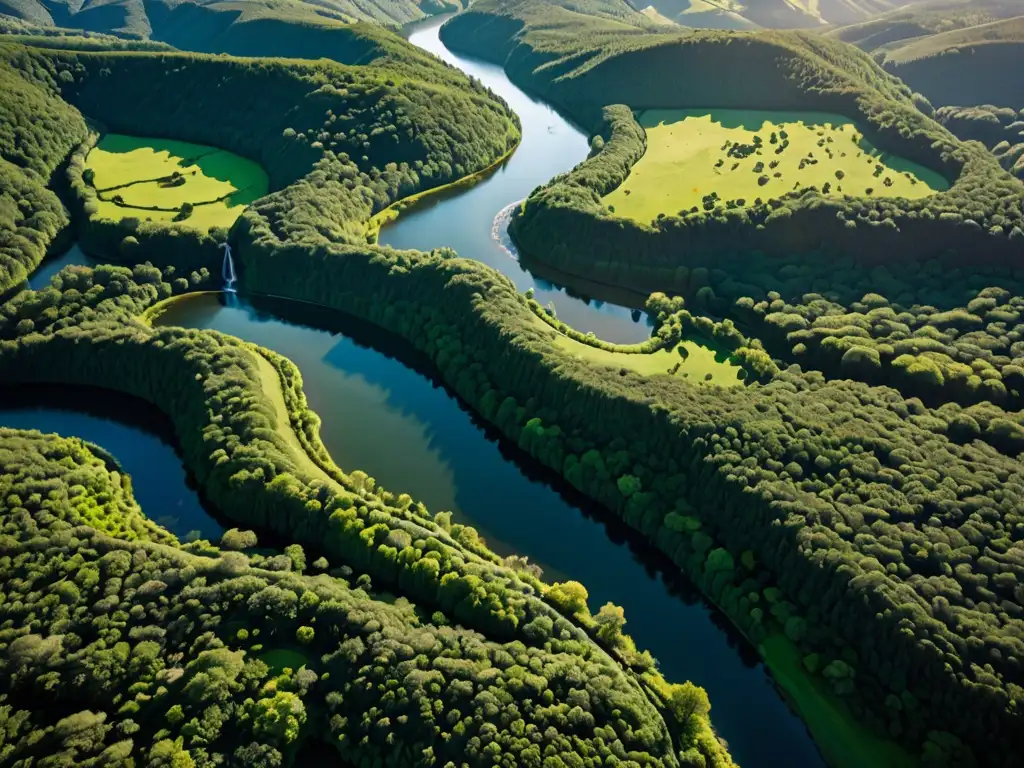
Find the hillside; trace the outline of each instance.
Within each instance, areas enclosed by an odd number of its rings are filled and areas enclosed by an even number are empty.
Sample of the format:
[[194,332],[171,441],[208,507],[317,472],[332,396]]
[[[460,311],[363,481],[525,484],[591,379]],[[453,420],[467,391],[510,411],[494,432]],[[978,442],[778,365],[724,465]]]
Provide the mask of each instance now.
[[633,5],[640,10],[651,8],[663,17],[682,26],[697,28],[742,29],[767,28],[798,28],[815,29],[831,24],[850,24],[859,22],[904,4],[905,0],[649,0],[634,0]]
[[[670,685],[622,630],[622,611],[609,603],[591,616],[582,584],[544,584],[522,558],[500,558],[468,527],[334,465],[319,437],[319,419],[307,408],[298,369],[272,352],[215,332],[151,326],[146,313],[159,302],[205,285],[223,258],[216,245],[231,237],[243,280],[276,283],[279,293],[328,285],[353,313],[378,310],[377,322],[422,316],[415,341],[436,352],[461,342],[440,311],[466,320],[475,313],[462,299],[497,286],[522,316],[535,317],[500,275],[444,252],[398,252],[366,244],[369,217],[401,197],[475,174],[505,155],[519,142],[519,123],[505,104],[477,82],[380,29],[365,29],[361,38],[370,48],[361,65],[173,53],[73,51],[0,44],[0,133],[3,246],[12,282],[31,270],[69,217],[48,183],[67,179],[76,235],[91,252],[146,265],[65,269],[42,291],[23,290],[0,308],[0,369],[4,381],[102,387],[143,399],[170,419],[180,455],[208,503],[240,526],[221,541],[183,544],[145,519],[114,459],[74,440],[0,430],[0,519],[6,556],[0,566],[5,595],[0,633],[0,702],[8,722],[0,754],[2,764],[167,765],[292,766],[303,743],[324,742],[340,764],[441,764],[576,765],[581,758],[673,768],[686,764],[730,768],[731,759],[710,728],[708,696],[693,684]],[[99,168],[91,159],[97,126],[138,137],[158,135],[191,143],[155,177],[162,196],[205,183],[190,163],[222,163],[229,152],[264,167],[272,191],[254,202],[233,229],[208,235],[162,219],[106,218],[96,198],[129,152]],[[448,355],[435,359],[439,370],[481,378],[482,367]],[[256,550],[251,529],[282,542],[281,551]],[[390,301],[375,280],[407,297]],[[343,270],[345,289],[331,284]]]
[[303,27],[305,35],[315,44],[324,31],[340,23],[369,21],[383,25],[400,25],[458,7],[454,0],[318,0],[314,3],[303,0],[84,0],[0,0],[0,12],[39,25],[50,25],[168,42],[185,49],[215,52],[231,52],[247,43],[247,38],[260,37],[269,40],[279,33],[281,24]]
[[933,0],[911,5],[863,22],[828,30],[827,36],[853,44],[871,54],[885,70],[903,79],[912,89],[923,94],[936,105],[1024,104],[1024,81],[1019,64],[1024,53],[1024,0]]
[[903,45],[890,45],[875,54],[886,71],[898,76],[937,105],[958,105],[992,103],[1024,104],[1024,67],[1019,66],[1024,59],[1024,15],[912,40]]
[[935,113],[935,119],[962,139],[981,141],[990,149],[1007,171],[1024,180],[1024,109],[1018,110],[990,105],[982,105],[975,107],[960,107],[948,106],[939,108]]

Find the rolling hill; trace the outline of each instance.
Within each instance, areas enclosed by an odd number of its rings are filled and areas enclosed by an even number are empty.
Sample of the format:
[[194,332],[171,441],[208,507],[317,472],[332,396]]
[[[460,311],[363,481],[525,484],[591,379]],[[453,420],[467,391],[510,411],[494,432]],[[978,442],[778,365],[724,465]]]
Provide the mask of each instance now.
[[211,40],[222,37],[230,43],[244,36],[260,35],[277,23],[285,21],[312,29],[359,21],[369,21],[387,26],[401,25],[444,10],[455,10],[459,4],[450,0],[319,0],[312,2],[297,0],[249,0],[241,1],[207,0],[0,0],[0,12],[38,25],[52,25],[138,38],[150,38],[179,44],[193,36],[199,43],[179,46],[195,50],[209,50]]
[[885,70],[897,76],[937,105],[1024,104],[1024,75],[1019,63],[1024,52],[1024,0],[982,0],[975,2],[960,0],[939,0],[912,5],[864,22],[830,30],[827,35],[853,44],[870,53]]
[[899,0],[636,0],[633,5],[649,15],[655,13],[682,26],[697,28],[746,29],[763,28],[820,28],[830,24],[852,24],[863,21],[875,15],[891,11],[905,3]]

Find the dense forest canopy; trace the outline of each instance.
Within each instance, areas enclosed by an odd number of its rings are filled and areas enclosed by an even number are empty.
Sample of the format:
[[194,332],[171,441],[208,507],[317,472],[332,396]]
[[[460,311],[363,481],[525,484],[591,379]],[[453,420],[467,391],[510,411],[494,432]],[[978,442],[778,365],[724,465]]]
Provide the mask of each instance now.
[[[44,292],[21,291],[0,313],[0,365],[3,382],[52,380],[114,388],[149,401],[172,416],[184,458],[213,504],[231,519],[293,542],[275,557],[250,551],[258,539],[245,531],[229,532],[219,547],[206,542],[183,545],[145,519],[131,498],[130,481],[75,440],[0,432],[4,461],[5,595],[26,587],[24,599],[6,600],[1,678],[8,729],[3,758],[19,765],[40,759],[179,765],[286,765],[304,742],[324,740],[346,761],[438,764],[573,765],[610,759],[649,765],[732,765],[710,728],[706,693],[691,684],[669,685],[622,631],[622,611],[610,604],[591,617],[582,585],[545,585],[525,559],[495,556],[471,529],[386,490],[358,471],[347,476],[329,460],[303,396],[299,374],[285,359],[218,334],[150,328],[142,316],[155,302],[207,284],[216,237],[185,237],[160,223],[76,219],[79,237],[99,254],[132,262],[144,251],[168,265],[64,270]],[[258,219],[291,243],[361,242],[368,217],[400,196],[461,177],[490,164],[518,141],[518,125],[506,106],[478,84],[374,30],[366,38],[385,41],[362,66],[210,57],[3,46],[5,162],[26,184],[4,223],[12,261],[11,284],[33,269],[69,215],[49,186],[62,175],[70,182],[72,210],[90,211],[86,161],[100,128],[199,140],[260,159],[275,191],[259,207]],[[276,410],[266,382],[282,389],[284,411]],[[393,597],[378,599],[370,580],[386,585]],[[39,244],[27,255],[15,236]],[[237,104],[225,109],[228,82]],[[43,593],[62,596],[38,608]],[[71,567],[75,586],[60,587]],[[45,217],[50,201],[60,220]]]

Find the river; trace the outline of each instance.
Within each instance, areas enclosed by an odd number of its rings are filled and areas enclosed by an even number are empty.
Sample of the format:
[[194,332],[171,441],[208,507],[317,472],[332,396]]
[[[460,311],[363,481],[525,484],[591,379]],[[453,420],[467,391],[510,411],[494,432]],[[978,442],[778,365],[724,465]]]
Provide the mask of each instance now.
[[[301,370],[309,405],[322,417],[322,439],[335,460],[344,470],[362,469],[391,491],[409,493],[434,511],[453,510],[458,521],[472,523],[497,552],[524,554],[544,569],[547,580],[575,579],[588,587],[592,611],[610,601],[625,608],[626,628],[640,648],[652,651],[669,681],[692,680],[709,691],[714,725],[741,766],[820,766],[824,763],[801,720],[789,710],[754,652],[679,575],[679,571],[620,524],[573,493],[568,486],[492,436],[431,375],[416,355],[388,336],[342,315],[292,304],[206,295],[176,303],[158,321],[163,324],[216,329],[272,349],[290,358]],[[410,40],[483,81],[507,100],[523,121],[523,143],[505,166],[471,189],[433,198],[405,212],[381,233],[381,242],[398,247],[454,246],[463,256],[479,258],[512,278],[521,289],[533,286],[541,303],[553,303],[560,318],[579,328],[616,341],[636,341],[650,334],[645,317],[630,308],[586,300],[531,276],[491,235],[497,212],[526,196],[533,187],[582,160],[587,150],[587,138],[550,108],[529,98],[509,81],[500,67],[456,56],[445,49],[438,37],[439,19],[413,29]],[[88,438],[126,459],[136,449],[94,430],[82,435],[77,422],[53,409],[11,425],[51,429]],[[182,466],[173,453],[159,460],[172,479]],[[143,475],[135,483],[145,510],[160,513],[159,499],[151,505],[142,499]],[[82,262],[73,255],[48,263],[45,267]],[[10,411],[0,409],[0,425],[10,422]],[[143,441],[144,427],[133,431]]]

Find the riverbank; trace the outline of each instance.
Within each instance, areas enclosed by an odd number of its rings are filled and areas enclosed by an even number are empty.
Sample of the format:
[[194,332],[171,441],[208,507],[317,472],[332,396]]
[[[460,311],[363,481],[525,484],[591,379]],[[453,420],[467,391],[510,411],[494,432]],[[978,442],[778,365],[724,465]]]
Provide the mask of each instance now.
[[514,153],[521,143],[521,136],[508,151],[492,164],[476,172],[444,185],[416,193],[393,203],[370,218],[366,227],[366,241],[371,244],[377,244],[382,227],[394,223],[403,211],[434,196],[466,189],[475,185],[484,180],[505,164]]

